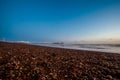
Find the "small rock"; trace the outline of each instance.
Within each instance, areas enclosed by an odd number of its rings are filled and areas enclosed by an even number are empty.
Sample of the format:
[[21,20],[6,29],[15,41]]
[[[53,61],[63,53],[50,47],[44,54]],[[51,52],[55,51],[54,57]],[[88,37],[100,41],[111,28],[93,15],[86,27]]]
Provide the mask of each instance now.
[[112,79],[112,76],[111,75],[107,75],[107,78]]

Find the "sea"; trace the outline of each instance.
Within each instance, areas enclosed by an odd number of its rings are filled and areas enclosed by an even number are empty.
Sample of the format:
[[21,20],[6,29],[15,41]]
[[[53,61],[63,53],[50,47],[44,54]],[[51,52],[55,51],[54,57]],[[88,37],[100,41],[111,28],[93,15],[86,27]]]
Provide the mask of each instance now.
[[46,46],[51,47],[64,48],[70,49],[81,50],[95,51],[104,52],[115,53],[119,53],[120,55],[120,44],[69,44],[71,43],[67,44],[61,44],[57,43],[59,44],[55,43],[34,43],[36,44],[32,43],[32,45]]

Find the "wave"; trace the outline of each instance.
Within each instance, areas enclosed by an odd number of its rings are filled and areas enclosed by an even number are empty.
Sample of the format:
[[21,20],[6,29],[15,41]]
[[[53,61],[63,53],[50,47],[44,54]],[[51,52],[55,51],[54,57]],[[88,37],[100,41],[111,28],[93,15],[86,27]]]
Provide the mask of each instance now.
[[43,44],[32,44],[35,45],[45,46],[54,47],[63,48],[72,49],[83,50],[94,51],[107,52],[116,53],[120,53],[120,44],[55,44],[51,43],[45,44],[41,43]]

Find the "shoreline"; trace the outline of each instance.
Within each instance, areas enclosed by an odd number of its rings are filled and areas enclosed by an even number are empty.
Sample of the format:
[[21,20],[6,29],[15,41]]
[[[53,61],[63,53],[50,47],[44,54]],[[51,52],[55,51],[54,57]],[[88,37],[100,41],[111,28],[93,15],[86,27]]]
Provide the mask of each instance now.
[[[93,47],[95,48],[89,47],[91,48],[87,47],[74,47],[64,46],[62,43],[62,46],[58,45],[57,46],[53,45],[55,46],[48,44],[49,45],[44,45],[44,43],[42,44],[26,43],[22,42],[8,42],[10,41],[6,42],[7,41],[3,42],[5,41],[0,41],[1,44],[1,42],[4,43],[8,43],[21,44],[25,44],[34,46],[45,47],[55,48],[66,49],[78,50],[83,51],[89,51],[96,52],[107,53],[120,54],[120,51],[112,50],[108,49],[107,51],[103,46],[103,48],[95,47],[97,48]],[[108,45],[106,44],[79,44],[82,45]],[[69,45],[74,45],[72,44],[66,44]],[[112,45],[114,44],[109,44]],[[51,42],[51,44],[52,44],[52,43]],[[77,43],[77,45],[78,45],[78,44]]]
[[103,51],[102,50],[99,50],[99,49],[102,49],[102,48],[98,48],[98,51],[97,48],[96,49],[95,48],[72,48],[73,47],[47,46],[47,45],[34,45],[34,44],[29,44],[34,46],[40,46],[40,47],[61,48],[61,49],[72,49],[72,50],[80,50],[80,51],[92,51],[92,52],[101,52],[101,53],[113,53],[113,54],[120,54],[120,52],[117,51],[117,52],[114,51],[112,52],[112,51],[104,51],[104,50]]

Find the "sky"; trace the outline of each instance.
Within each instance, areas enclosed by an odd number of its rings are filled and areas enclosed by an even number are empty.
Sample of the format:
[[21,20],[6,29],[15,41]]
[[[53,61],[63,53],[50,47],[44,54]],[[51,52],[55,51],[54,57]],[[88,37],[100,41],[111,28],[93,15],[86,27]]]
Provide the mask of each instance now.
[[46,42],[63,41],[67,42],[92,41],[120,41],[120,0],[0,0],[0,39],[5,39],[11,41],[23,41],[42,42]]

